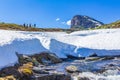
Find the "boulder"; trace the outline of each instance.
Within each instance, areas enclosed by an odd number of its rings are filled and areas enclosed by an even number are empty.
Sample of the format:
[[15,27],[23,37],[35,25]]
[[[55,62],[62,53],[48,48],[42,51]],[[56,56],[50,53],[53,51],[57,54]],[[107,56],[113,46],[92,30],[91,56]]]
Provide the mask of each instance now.
[[9,67],[3,68],[0,72],[0,76],[3,77],[10,75],[12,75],[16,77],[17,79],[17,77],[21,77],[21,75],[19,71],[18,71],[16,67],[11,66]]
[[43,53],[33,55],[30,57],[34,57],[39,63],[46,65],[55,63],[53,64],[58,63],[62,62],[63,61],[54,54],[55,53],[45,52],[41,52]]
[[40,52],[42,53],[31,55],[25,55],[16,53],[16,54],[18,58],[19,64],[22,64],[20,65],[25,64],[29,62],[32,62],[34,66],[39,66],[37,65],[44,64],[45,65],[59,63],[63,61],[59,58],[53,53],[47,52]]
[[95,53],[94,53],[90,55],[88,56],[90,57],[97,57],[99,56]]
[[77,70],[79,69],[75,66],[73,65],[69,65],[71,66],[68,66],[65,68],[67,72],[72,73],[79,71]]
[[16,51],[17,58],[18,56],[18,61],[20,65],[25,64],[29,62],[32,62],[32,58],[26,55],[20,54],[17,52]]

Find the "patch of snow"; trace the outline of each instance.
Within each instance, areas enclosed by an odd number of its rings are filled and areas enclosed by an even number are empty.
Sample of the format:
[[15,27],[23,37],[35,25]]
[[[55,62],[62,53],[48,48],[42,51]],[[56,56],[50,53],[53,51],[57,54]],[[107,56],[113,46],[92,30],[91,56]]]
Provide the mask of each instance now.
[[94,20],[91,19],[87,19],[90,21],[94,23],[98,26],[100,26],[102,25],[98,22]]
[[95,30],[89,31],[91,30],[85,31],[77,31],[70,34],[68,34],[64,32],[37,32],[19,31],[1,30],[0,31],[0,67],[3,66],[17,62],[17,58],[15,54],[15,52],[26,54],[31,54],[38,53],[44,51],[50,51],[54,53],[61,58],[66,58],[66,55],[70,55],[82,57],[80,56],[88,56],[91,54],[96,53],[99,55],[120,55],[120,34],[120,29],[103,29],[101,30]]

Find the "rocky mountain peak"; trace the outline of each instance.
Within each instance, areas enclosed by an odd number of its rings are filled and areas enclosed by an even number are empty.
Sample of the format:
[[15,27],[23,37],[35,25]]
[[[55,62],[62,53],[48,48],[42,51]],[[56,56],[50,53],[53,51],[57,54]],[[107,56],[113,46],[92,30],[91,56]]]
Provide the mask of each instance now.
[[78,29],[85,28],[92,28],[103,25],[104,23],[101,22],[90,17],[81,15],[76,15],[72,18],[71,23],[71,28],[80,28]]

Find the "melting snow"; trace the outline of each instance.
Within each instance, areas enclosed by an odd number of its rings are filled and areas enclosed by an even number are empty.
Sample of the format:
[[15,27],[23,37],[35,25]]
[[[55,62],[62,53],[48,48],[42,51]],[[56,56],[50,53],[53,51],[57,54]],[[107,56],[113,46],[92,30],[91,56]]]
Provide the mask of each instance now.
[[101,30],[95,30],[89,31],[91,30],[85,31],[80,31],[74,32],[70,34],[69,34],[62,32],[36,32],[14,31],[4,30],[0,30],[0,67],[13,63],[17,62],[17,58],[15,54],[15,52],[26,54],[31,54],[38,53],[44,51],[49,51],[53,52],[61,58],[66,58],[66,55],[71,54],[69,55],[80,56],[88,56],[93,53],[97,53],[99,55],[120,55],[120,29],[105,29]]

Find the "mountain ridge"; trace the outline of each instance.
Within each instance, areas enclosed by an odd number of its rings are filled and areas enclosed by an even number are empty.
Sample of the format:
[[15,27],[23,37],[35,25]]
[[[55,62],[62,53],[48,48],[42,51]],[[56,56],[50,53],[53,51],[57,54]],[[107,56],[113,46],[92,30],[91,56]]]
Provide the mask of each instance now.
[[83,15],[76,15],[72,18],[71,23],[71,29],[80,28],[78,29],[89,28],[95,28],[95,27],[104,25],[104,23],[97,20],[91,17]]

